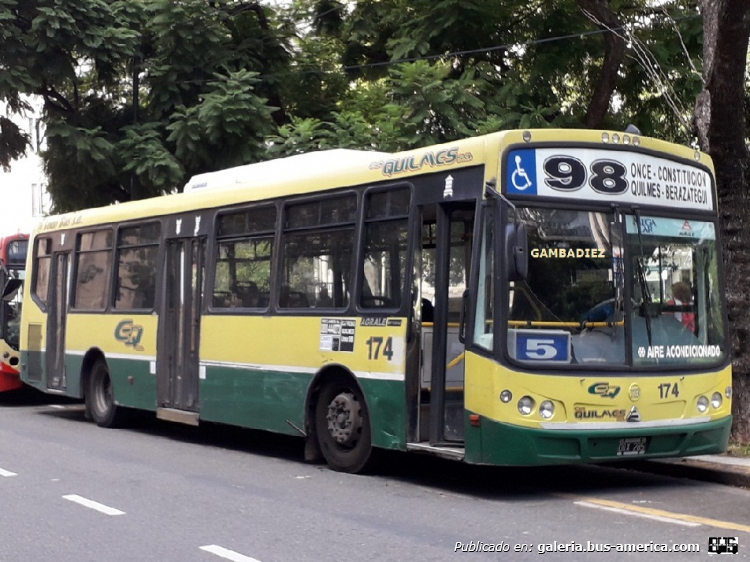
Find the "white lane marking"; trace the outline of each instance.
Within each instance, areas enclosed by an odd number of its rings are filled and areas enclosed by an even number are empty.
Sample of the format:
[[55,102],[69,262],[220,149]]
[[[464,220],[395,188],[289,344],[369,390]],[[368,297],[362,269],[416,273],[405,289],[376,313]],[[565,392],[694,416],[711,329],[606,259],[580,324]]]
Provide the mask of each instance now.
[[108,515],[120,515],[125,514],[125,512],[88,499],[75,494],[71,494],[62,496],[63,498]]
[[206,545],[199,547],[200,549],[226,559],[236,562],[261,562],[256,559],[240,554],[236,552],[217,545]]
[[16,474],[18,473],[11,472],[0,468],[0,476],[5,477],[10,477],[18,475]]
[[700,526],[700,523],[675,519],[662,516],[634,511],[613,507],[600,505],[583,501],[576,501],[575,504],[581,506],[604,510],[616,513],[646,518],[668,523],[681,525],[689,527],[695,527]]

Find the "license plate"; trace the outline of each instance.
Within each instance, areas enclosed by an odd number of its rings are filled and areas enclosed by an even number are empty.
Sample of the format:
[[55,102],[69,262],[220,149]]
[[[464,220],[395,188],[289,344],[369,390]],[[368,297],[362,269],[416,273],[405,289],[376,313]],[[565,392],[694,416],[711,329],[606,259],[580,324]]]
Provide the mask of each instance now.
[[617,456],[626,456],[641,455],[646,453],[647,443],[647,438],[643,437],[638,437],[634,438],[621,438],[619,441]]

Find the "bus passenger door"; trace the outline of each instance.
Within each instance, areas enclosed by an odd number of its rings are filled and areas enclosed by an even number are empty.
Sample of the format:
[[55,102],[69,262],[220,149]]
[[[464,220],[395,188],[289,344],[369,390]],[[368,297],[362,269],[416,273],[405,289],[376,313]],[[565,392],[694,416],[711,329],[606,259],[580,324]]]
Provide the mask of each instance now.
[[466,289],[468,285],[474,224],[475,201],[444,204],[426,205],[422,207],[422,238],[421,265],[416,269],[420,286],[421,312],[420,340],[421,344],[421,363],[419,377],[419,442],[429,441],[430,446],[462,446],[464,438],[464,347],[459,334]]
[[158,400],[157,417],[192,424],[198,424],[199,400],[199,357],[201,312],[204,283],[206,237],[188,237],[168,240],[166,246],[166,288],[159,325],[159,341],[157,361],[157,388]]
[[65,368],[66,324],[69,292],[70,262],[70,252],[54,252],[51,266],[49,292],[47,303],[48,311],[46,358],[45,364],[47,388],[53,390],[64,391],[67,385]]

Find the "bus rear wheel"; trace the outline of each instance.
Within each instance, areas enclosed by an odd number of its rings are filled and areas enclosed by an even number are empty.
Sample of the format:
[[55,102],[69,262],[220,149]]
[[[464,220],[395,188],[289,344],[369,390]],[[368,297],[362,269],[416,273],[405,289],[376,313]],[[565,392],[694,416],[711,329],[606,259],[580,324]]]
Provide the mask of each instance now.
[[98,360],[92,367],[89,378],[89,387],[86,396],[86,408],[90,411],[91,417],[96,424],[101,427],[115,427],[121,422],[121,414],[120,409],[115,405],[114,393],[111,379],[107,365],[103,360]]
[[369,463],[372,451],[370,422],[366,404],[360,388],[350,379],[343,376],[338,376],[324,384],[318,397],[315,414],[317,438],[323,455],[330,467],[340,472],[356,473],[364,471]]

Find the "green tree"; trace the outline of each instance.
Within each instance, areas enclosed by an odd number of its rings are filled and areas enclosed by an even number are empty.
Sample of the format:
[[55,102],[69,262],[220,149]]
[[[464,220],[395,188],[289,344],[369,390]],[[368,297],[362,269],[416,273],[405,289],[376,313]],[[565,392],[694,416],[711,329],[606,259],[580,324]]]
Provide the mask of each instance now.
[[734,436],[742,442],[750,443],[750,355],[747,350],[747,344],[750,339],[750,279],[746,273],[750,261],[747,250],[750,245],[750,231],[746,228],[750,215],[748,195],[748,176],[747,120],[748,85],[747,81],[748,45],[750,38],[750,4],[741,0],[701,0],[704,33],[703,52],[703,88],[695,103],[695,124],[702,148],[710,153],[715,164],[723,235],[722,239],[728,288],[727,293],[733,355],[734,419]]
[[[45,161],[57,210],[146,197],[178,189],[189,176],[214,169],[317,148],[350,147],[397,150],[505,128],[592,126],[620,128],[633,121],[647,134],[685,141],[691,99],[700,87],[700,75],[685,62],[695,59],[700,45],[696,0],[665,2],[656,10],[646,1],[584,0],[482,2],[478,0],[365,0],[352,4],[328,0],[296,0],[289,9],[264,7],[258,2],[219,2],[152,0],[32,0],[0,0],[0,61],[0,95],[15,112],[23,107],[22,94],[43,95],[49,142]],[[26,140],[10,123],[0,122],[0,165],[21,155]]]
[[[23,95],[38,95],[44,99],[44,117],[47,127],[47,149],[43,155],[55,210],[59,211],[148,197],[180,189],[189,175],[223,167],[253,162],[264,158],[263,138],[288,119],[280,106],[268,100],[280,100],[279,89],[271,76],[288,63],[284,29],[268,17],[274,13],[257,2],[208,3],[197,0],[176,3],[164,0],[0,0],[0,97],[14,112],[23,111]],[[3,120],[0,124],[0,165],[18,157],[27,139]]]
[[[551,126],[623,128],[633,122],[646,134],[683,142],[691,142],[690,119],[692,101],[700,89],[700,76],[693,66],[700,53],[700,21],[696,0],[664,2],[657,9],[645,0],[633,2],[601,0],[560,0],[555,2],[507,0],[498,3],[450,0],[366,0],[352,4],[349,11],[335,1],[301,0],[294,5],[307,19],[299,44],[305,56],[308,74],[313,73],[310,63],[325,45],[325,56],[315,77],[337,103],[333,110],[330,103],[316,104],[317,112],[290,110],[293,118],[315,117],[319,133],[297,145],[300,152],[361,138],[360,146],[390,150],[407,148],[505,128],[547,127]],[[317,100],[322,89],[312,88],[310,98]],[[341,75],[349,78],[349,87],[342,88]],[[284,151],[288,151],[291,139],[285,136]],[[294,118],[284,133],[295,130]],[[390,126],[392,134],[383,135],[382,128]]]

